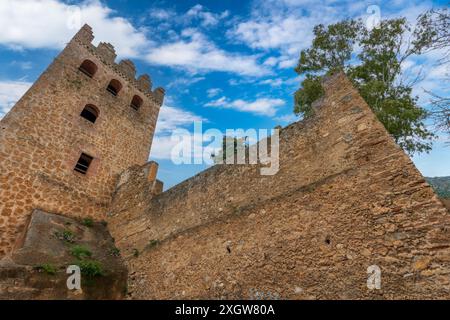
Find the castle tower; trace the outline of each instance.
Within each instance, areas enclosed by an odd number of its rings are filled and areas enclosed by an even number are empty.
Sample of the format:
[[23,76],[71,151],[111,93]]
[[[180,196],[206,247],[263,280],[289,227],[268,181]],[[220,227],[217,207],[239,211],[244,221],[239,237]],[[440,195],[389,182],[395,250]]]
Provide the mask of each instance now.
[[99,220],[104,219],[118,175],[132,165],[144,165],[148,159],[158,114],[164,98],[164,90],[159,88],[151,92],[152,83],[149,76],[143,75],[136,80],[136,70],[134,64],[128,60],[115,63],[116,54],[113,45],[101,42],[96,48],[92,43],[93,35],[91,27],[85,25],[15,106],[0,122],[0,258],[11,250],[25,226],[34,208],[75,218],[90,217]]

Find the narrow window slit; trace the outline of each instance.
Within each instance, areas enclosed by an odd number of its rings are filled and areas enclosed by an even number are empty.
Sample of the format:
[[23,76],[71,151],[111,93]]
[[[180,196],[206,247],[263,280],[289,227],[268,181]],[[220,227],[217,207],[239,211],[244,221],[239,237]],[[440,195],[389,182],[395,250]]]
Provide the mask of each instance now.
[[84,153],[82,153],[74,169],[77,173],[78,172],[82,174],[86,174],[94,158]]

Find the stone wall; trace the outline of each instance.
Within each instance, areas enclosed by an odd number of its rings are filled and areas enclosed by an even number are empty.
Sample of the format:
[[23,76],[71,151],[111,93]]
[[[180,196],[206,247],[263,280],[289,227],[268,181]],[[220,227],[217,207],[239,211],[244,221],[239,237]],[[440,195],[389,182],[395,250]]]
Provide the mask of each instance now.
[[441,199],[441,200],[448,210],[450,210],[450,199]]
[[[38,210],[34,210],[18,247],[10,256],[0,260],[0,300],[84,300],[123,299],[127,290],[127,270],[104,224],[97,222],[88,223]],[[67,283],[69,275],[67,271],[68,267],[74,265],[80,266],[80,289],[69,290]]]
[[[145,164],[148,158],[156,122],[164,93],[163,88],[151,91],[151,81],[147,74],[135,79],[135,68],[131,61],[114,62],[116,55],[113,47],[109,44],[101,43],[96,47],[92,45],[93,36],[91,28],[86,25],[77,34],[9,113],[0,121],[0,258],[12,249],[15,240],[22,230],[33,209],[37,208],[73,217],[92,217],[98,220],[104,219],[118,175],[130,166]],[[86,175],[75,172],[74,168],[82,152],[95,157]],[[95,124],[79,116],[87,104],[94,104],[100,112]],[[98,69],[92,79],[78,68],[86,58],[95,63]],[[105,90],[112,79],[118,80],[124,86],[116,97]],[[139,110],[134,110],[130,105],[134,95],[141,97],[143,104]]]
[[[450,247],[447,242],[450,235],[450,216],[411,161],[395,143],[348,80],[340,73],[324,83],[326,95],[317,105],[315,118],[283,128],[280,137],[280,171],[274,176],[261,176],[257,166],[215,166],[159,195],[151,191],[154,183],[138,166],[126,172],[127,179],[118,188],[109,216],[109,227],[129,266],[129,292],[134,299],[166,299],[189,298],[227,299],[254,298],[256,294],[286,299],[433,298],[449,298]],[[382,272],[382,290],[369,291],[367,287],[367,267],[378,265]]]

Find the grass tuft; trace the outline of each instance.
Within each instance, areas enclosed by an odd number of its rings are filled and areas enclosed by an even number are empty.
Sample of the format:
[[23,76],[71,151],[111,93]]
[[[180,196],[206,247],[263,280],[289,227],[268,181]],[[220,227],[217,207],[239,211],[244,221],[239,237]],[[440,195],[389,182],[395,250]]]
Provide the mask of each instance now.
[[57,269],[54,265],[50,264],[42,264],[37,266],[34,268],[40,272],[44,272],[49,275],[56,275],[57,271]]
[[92,253],[87,247],[79,245],[75,245],[77,246],[72,247],[70,251],[70,254],[80,260],[91,257],[92,255]]

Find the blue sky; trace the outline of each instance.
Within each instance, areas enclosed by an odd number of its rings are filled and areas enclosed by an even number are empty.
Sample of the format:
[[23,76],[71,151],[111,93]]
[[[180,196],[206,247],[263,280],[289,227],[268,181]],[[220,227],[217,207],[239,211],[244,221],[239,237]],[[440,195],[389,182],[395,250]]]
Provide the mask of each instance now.
[[[4,115],[14,103],[38,77],[83,23],[88,23],[93,27],[97,42],[106,41],[114,44],[120,58],[130,58],[136,63],[139,74],[148,73],[156,86],[165,87],[167,94],[158,125],[151,157],[160,163],[159,177],[168,188],[204,169],[208,165],[174,165],[170,159],[171,133],[177,128],[193,129],[193,121],[203,121],[203,129],[216,128],[223,131],[228,128],[272,128],[278,125],[284,126],[296,120],[293,114],[293,94],[301,82],[293,70],[300,51],[310,45],[313,26],[319,23],[327,24],[351,17],[367,18],[370,14],[366,11],[370,5],[377,5],[382,18],[404,16],[412,21],[427,8],[444,6],[447,1],[354,1],[310,0],[146,1],[107,0],[103,1],[23,0],[0,0],[0,110],[0,117]],[[423,89],[447,94],[449,85],[443,80],[448,70],[435,64],[441,53],[435,52],[419,58],[413,57],[404,65],[405,71],[413,73],[422,67],[425,79],[415,87],[415,94],[419,95],[421,104],[426,106],[428,98]],[[414,161],[423,174],[429,176],[450,175],[450,147],[444,147],[444,137],[439,137],[431,154],[414,156]]]

